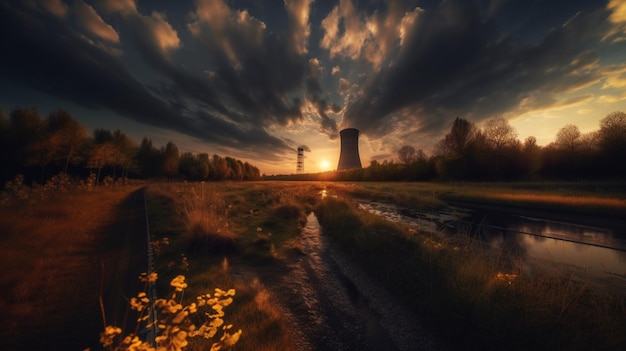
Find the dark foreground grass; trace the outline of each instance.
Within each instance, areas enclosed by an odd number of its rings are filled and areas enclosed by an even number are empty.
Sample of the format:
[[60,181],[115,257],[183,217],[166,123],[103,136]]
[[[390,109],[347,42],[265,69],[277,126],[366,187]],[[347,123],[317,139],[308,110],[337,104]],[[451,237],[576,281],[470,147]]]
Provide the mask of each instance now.
[[98,297],[104,295],[106,305],[113,306],[115,302],[106,298],[109,285],[101,286],[103,281],[111,278],[111,272],[102,272],[124,247],[116,244],[123,242],[122,238],[104,230],[114,224],[119,217],[120,204],[138,189],[137,187],[117,187],[113,189],[88,192],[84,191],[56,194],[53,199],[34,204],[0,208],[0,265],[2,272],[0,276],[0,350],[30,350],[57,349],[80,350],[98,345],[98,334],[104,328]]
[[470,246],[443,240],[431,234],[414,233],[358,210],[349,201],[327,198],[315,209],[324,231],[383,284],[417,312],[426,316],[431,328],[447,340],[458,343],[452,346],[464,349],[541,350],[617,350],[626,347],[626,335],[622,332],[626,321],[625,297],[618,291],[599,291],[568,277],[555,277],[535,271],[532,278],[514,272],[500,272],[496,268],[501,257],[488,255],[481,251],[473,251]]

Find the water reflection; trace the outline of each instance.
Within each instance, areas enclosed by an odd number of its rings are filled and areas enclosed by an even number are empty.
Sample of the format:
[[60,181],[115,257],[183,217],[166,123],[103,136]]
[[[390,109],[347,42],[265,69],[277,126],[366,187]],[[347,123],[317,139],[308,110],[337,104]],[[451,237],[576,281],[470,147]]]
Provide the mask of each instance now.
[[595,227],[517,215],[512,213],[477,211],[456,207],[452,207],[442,212],[422,213],[399,208],[393,205],[359,200],[359,207],[363,209],[419,231],[434,231],[446,233],[450,235],[466,235],[487,248],[502,251],[509,260],[503,261],[503,268],[507,269],[517,265],[540,267],[544,270],[552,270],[559,267],[603,278],[607,276],[626,278],[626,235],[621,228]]
[[473,234],[490,244],[494,248],[508,251],[516,257],[548,263],[556,263],[567,266],[575,266],[582,270],[594,273],[607,273],[626,276],[626,241],[624,237],[619,235],[615,229],[607,228],[593,227],[529,217],[519,216],[510,213],[477,211],[464,216],[459,222],[469,224]]

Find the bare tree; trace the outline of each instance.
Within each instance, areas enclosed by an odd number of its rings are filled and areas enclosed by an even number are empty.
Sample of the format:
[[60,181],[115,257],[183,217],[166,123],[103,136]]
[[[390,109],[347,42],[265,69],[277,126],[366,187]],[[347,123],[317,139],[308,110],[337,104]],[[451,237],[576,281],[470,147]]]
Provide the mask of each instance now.
[[572,155],[576,152],[579,147],[581,142],[580,137],[581,137],[581,133],[577,126],[572,124],[568,124],[558,131],[555,143],[559,149],[565,151],[569,154]]
[[538,149],[536,137],[532,136],[530,136],[526,138],[524,142],[524,151],[527,152],[533,152],[537,150]]
[[615,152],[622,152],[626,151],[626,113],[619,111],[611,113],[601,120],[599,134],[599,142],[604,150],[612,153]]
[[501,117],[496,117],[487,121],[483,130],[486,141],[496,152],[500,152],[505,147],[514,144],[517,140],[518,134],[514,127],[511,126],[507,120]]
[[501,177],[503,170],[503,155],[507,149],[519,143],[517,139],[517,131],[511,126],[507,120],[501,117],[494,117],[486,122],[484,129],[483,127],[482,136],[486,150],[489,150],[493,152],[494,161],[496,176]]

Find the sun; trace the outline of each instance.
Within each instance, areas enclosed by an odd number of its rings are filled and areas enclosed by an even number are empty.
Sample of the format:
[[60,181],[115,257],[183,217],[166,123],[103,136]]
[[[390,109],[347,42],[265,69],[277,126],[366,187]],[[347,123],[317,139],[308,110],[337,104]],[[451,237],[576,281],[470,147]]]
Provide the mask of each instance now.
[[330,164],[327,160],[323,160],[320,162],[320,166],[322,170],[329,170],[330,168]]

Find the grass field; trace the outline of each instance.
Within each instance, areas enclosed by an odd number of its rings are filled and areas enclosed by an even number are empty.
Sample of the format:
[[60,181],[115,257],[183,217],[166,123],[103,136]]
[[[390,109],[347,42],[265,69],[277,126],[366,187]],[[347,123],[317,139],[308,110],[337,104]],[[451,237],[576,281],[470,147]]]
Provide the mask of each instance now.
[[[296,350],[292,330],[273,294],[263,284],[263,278],[286,273],[285,267],[289,260],[301,254],[296,240],[309,212],[317,212],[324,232],[383,285],[427,318],[432,329],[447,339],[480,348],[517,349],[618,349],[626,344],[623,328],[626,323],[626,300],[611,291],[600,291],[566,278],[555,278],[539,272],[528,278],[517,272],[502,272],[495,268],[502,257],[485,255],[463,247],[464,243],[450,241],[436,235],[411,231],[359,210],[351,201],[353,197],[392,202],[412,209],[431,210],[446,207],[446,201],[459,200],[590,212],[613,216],[621,214],[626,207],[621,185],[581,184],[460,184],[402,183],[267,182],[242,183],[159,183],[147,185],[145,194],[159,280],[157,286],[160,295],[170,290],[169,281],[181,273],[189,284],[183,295],[186,302],[215,288],[236,290],[233,303],[225,309],[225,321],[244,331],[236,349],[249,350]],[[108,310],[118,317],[109,316],[108,324],[134,320],[125,299],[101,286],[103,280],[118,280],[120,265],[139,265],[130,261],[111,266],[110,261],[125,254],[129,244],[121,233],[138,228],[122,224],[131,221],[127,210],[138,186],[61,194],[52,201],[0,209],[1,246],[0,307],[4,312],[0,327],[3,349],[33,348],[53,340],[70,349],[97,348],[98,335],[103,326],[98,297],[102,294]],[[210,347],[210,340],[190,339],[189,350],[203,350]],[[126,299],[141,285],[127,287]]]

